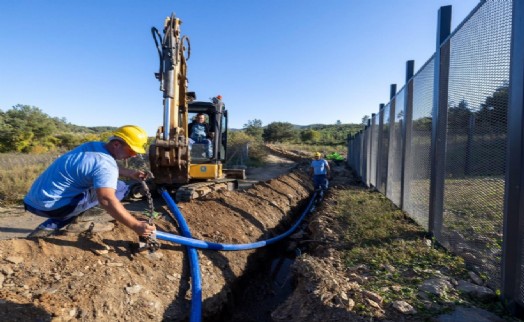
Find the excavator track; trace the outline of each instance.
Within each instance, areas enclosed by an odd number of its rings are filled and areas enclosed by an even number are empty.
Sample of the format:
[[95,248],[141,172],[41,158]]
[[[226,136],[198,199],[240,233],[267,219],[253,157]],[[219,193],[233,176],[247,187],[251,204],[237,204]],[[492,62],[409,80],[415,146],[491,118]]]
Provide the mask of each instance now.
[[177,190],[175,196],[176,201],[188,201],[199,198],[211,192],[216,191],[225,190],[230,191],[238,189],[238,180],[234,179],[218,179],[220,180],[193,183],[181,186]]
[[[188,201],[199,198],[211,192],[223,190],[232,191],[237,189],[239,184],[237,179],[220,179],[213,181],[205,181],[192,183],[180,186],[176,189],[175,196],[175,201]],[[126,199],[141,199],[147,197],[147,192],[144,188],[144,183],[149,188],[146,190],[157,191],[157,185],[151,180],[147,180],[147,182],[133,182],[129,184],[129,192],[125,198]],[[168,189],[172,192],[174,190]]]

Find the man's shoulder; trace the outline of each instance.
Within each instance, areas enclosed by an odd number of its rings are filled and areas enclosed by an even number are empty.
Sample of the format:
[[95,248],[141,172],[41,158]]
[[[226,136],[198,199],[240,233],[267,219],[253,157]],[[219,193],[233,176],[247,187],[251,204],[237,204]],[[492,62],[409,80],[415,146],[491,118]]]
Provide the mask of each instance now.
[[104,142],[98,142],[92,141],[94,142],[87,142],[79,146],[75,149],[70,152],[82,155],[78,160],[83,163],[88,162],[88,163],[92,162],[100,164],[107,164],[116,165],[116,160],[114,159],[106,148]]

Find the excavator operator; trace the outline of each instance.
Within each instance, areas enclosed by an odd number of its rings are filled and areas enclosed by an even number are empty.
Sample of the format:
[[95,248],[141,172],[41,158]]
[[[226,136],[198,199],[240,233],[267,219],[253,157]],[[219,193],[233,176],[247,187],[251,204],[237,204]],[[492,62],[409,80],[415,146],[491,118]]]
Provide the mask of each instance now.
[[191,147],[194,144],[206,144],[206,158],[213,158],[213,150],[212,141],[213,133],[209,131],[209,124],[205,122],[206,120],[204,113],[198,113],[195,118],[193,122],[188,125],[189,137],[189,142]]

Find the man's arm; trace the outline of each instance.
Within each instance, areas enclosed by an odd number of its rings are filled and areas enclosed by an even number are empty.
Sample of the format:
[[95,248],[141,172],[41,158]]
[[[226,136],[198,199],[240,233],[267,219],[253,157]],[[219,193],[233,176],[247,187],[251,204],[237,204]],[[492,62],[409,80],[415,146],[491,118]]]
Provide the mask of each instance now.
[[327,173],[327,177],[330,178],[331,176],[331,168],[330,170],[329,162],[326,160],[324,160],[326,167]]
[[115,219],[134,231],[140,236],[148,237],[155,229],[155,226],[149,225],[145,222],[138,220],[129,213],[115,196],[115,189],[109,188],[97,188],[96,192],[100,206],[106,211]]

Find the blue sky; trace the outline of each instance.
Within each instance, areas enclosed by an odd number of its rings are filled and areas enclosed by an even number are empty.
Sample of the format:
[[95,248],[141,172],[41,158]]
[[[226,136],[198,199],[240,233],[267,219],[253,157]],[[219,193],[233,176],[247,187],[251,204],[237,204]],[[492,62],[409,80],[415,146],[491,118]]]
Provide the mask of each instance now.
[[173,12],[182,20],[182,34],[189,36],[191,43],[191,56],[188,62],[189,90],[195,91],[200,101],[221,94],[230,114],[230,127],[241,128],[248,120],[259,119],[266,125],[275,121],[304,125],[319,123],[332,124],[339,120],[343,123],[360,123],[363,116],[376,112],[380,103],[387,103],[391,84],[397,84],[398,91],[404,85],[406,60],[414,59],[416,72],[435,52],[437,12],[442,5],[453,5],[452,29],[456,27],[480,1],[474,0],[178,0],[94,0],[86,1],[64,0],[1,0],[0,5],[0,109],[5,111],[17,104],[37,106],[52,117],[63,117],[73,124],[89,126],[136,124],[145,128],[151,136],[162,123],[163,107],[159,84],[154,75],[158,68],[158,57],[150,29],[154,26],[161,30],[164,19]]

